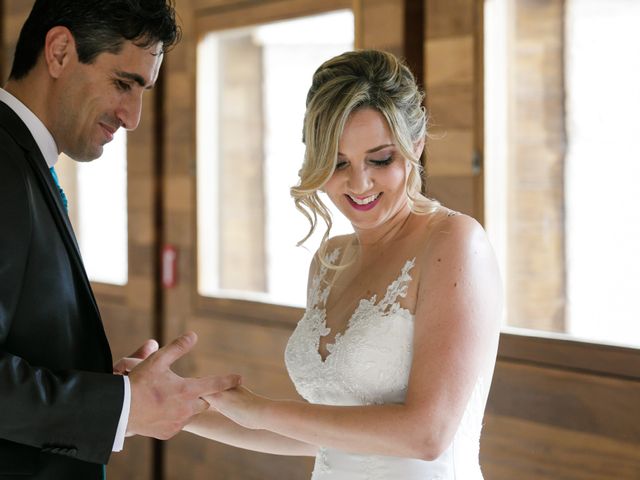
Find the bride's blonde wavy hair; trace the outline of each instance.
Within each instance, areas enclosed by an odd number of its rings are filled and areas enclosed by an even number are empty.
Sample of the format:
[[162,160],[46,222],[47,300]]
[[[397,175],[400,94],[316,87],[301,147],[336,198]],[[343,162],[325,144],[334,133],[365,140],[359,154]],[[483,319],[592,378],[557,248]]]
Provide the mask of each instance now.
[[417,86],[413,75],[407,66],[390,53],[374,50],[358,50],[344,53],[325,62],[316,70],[307,96],[303,132],[303,141],[306,147],[298,184],[290,189],[296,207],[310,222],[309,232],[297,245],[303,244],[313,233],[318,225],[319,217],[324,221],[327,227],[319,249],[319,259],[323,264],[332,223],[330,212],[317,193],[332,176],[336,167],[339,141],[348,118],[355,111],[362,108],[373,108],[384,116],[401,153],[409,161],[410,169],[406,186],[406,190],[411,210],[417,214],[431,213],[439,207],[439,203],[422,195],[422,166],[414,151],[414,146],[422,140],[426,139],[428,116],[423,104],[423,94]]

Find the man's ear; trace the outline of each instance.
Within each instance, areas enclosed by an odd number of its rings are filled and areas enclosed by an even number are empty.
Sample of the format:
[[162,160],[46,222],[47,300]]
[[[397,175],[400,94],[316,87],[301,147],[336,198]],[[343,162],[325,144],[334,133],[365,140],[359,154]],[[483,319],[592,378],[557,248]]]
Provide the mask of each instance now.
[[77,58],[75,42],[74,38],[71,32],[68,28],[61,26],[56,26],[49,30],[45,38],[45,42],[43,54],[49,74],[54,78],[59,78],[64,70],[74,58]]

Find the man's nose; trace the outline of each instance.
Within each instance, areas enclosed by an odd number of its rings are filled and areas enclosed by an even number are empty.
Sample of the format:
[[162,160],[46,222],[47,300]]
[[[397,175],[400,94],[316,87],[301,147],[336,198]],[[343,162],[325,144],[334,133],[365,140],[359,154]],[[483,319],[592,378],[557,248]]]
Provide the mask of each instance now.
[[131,95],[124,99],[118,112],[117,111],[118,117],[123,127],[127,130],[132,130],[136,129],[140,122],[142,105],[142,92]]

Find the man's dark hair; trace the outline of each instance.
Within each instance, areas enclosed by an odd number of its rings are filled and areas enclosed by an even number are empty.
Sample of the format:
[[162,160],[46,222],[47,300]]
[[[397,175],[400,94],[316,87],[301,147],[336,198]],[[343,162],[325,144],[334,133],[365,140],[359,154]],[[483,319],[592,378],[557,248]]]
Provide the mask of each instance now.
[[27,75],[35,65],[38,57],[43,50],[47,31],[56,26],[68,27],[74,37],[80,62],[90,64],[101,52],[119,53],[125,41],[131,41],[140,48],[147,48],[161,41],[165,52],[180,40],[180,29],[176,24],[173,0],[37,0],[21,31],[17,45],[10,78],[17,80]]

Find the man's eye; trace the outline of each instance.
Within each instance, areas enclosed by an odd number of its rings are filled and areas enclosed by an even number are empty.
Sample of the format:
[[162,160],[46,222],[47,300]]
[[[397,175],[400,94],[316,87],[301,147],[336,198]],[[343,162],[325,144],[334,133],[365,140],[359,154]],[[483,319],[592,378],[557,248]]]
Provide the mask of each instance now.
[[116,80],[115,83],[117,88],[122,91],[129,91],[131,88],[130,84],[120,80]]

